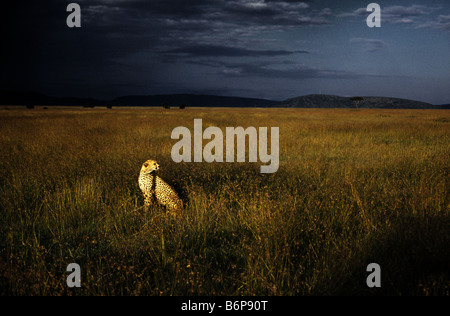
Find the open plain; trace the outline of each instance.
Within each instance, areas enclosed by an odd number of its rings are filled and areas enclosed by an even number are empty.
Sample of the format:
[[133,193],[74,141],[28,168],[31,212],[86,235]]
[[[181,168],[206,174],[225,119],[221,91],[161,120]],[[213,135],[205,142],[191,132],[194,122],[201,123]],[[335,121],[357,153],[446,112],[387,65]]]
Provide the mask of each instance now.
[[[26,108],[11,107],[0,110],[0,295],[336,295],[341,294],[450,295],[450,177],[450,110],[261,109],[195,108],[180,109],[144,108],[85,109],[77,108]],[[272,174],[261,174],[259,163],[173,163],[171,131],[178,126],[192,126],[194,119],[202,119],[204,127],[279,127],[280,170]],[[159,206],[145,212],[137,180],[141,164],[148,159],[155,159],[160,165],[159,175],[176,189],[187,207],[179,216],[168,216]],[[378,263],[382,271],[382,288],[368,288],[366,267],[371,263]],[[68,288],[66,268],[72,262],[81,266],[81,288]]]

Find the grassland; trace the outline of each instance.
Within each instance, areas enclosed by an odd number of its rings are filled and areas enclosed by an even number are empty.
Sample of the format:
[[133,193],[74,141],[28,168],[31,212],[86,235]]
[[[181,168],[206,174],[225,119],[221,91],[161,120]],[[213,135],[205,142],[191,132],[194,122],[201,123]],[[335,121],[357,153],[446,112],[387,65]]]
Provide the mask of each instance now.
[[[7,295],[330,295],[353,294],[376,295],[450,295],[450,198],[450,111],[407,110],[207,109],[168,110],[158,109],[47,109],[23,110],[11,108],[0,112],[0,294]],[[172,129],[178,126],[188,126],[192,131],[194,118],[203,118],[203,126],[280,127],[280,170],[274,174],[260,174],[258,164],[242,163],[186,163],[176,164],[171,160],[170,151],[175,142],[170,137]],[[146,159],[155,159],[162,165],[159,175],[176,188],[188,206],[179,217],[167,216],[158,206],[146,213],[137,182],[140,166]],[[373,262],[380,264],[382,271],[382,287],[377,290],[366,287],[367,265]],[[73,262],[81,266],[82,288],[70,289],[66,287],[66,266]]]

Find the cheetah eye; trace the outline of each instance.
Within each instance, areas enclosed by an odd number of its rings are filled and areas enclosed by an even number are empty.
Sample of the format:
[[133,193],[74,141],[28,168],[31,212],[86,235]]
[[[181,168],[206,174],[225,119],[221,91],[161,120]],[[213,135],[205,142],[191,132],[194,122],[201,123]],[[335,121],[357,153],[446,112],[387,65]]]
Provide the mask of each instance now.
[[144,167],[148,167],[148,164],[146,163],[145,162]]

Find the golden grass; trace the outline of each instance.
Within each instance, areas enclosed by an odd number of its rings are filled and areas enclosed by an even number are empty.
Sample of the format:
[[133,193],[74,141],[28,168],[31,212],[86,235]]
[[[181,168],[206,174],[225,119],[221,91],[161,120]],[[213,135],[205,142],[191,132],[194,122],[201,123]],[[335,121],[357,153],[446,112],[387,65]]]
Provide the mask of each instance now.
[[[199,109],[173,110],[135,108],[127,109],[39,109],[33,110],[0,110],[0,201],[1,219],[0,282],[2,294],[23,295],[297,295],[370,294],[449,295],[450,223],[449,210],[450,112],[429,110],[246,109]],[[170,151],[175,142],[170,139],[171,131],[180,125],[193,129],[193,118],[202,118],[204,126],[280,127],[280,170],[274,174],[260,174],[258,164],[240,163],[216,163],[176,164],[171,160]],[[156,159],[161,165],[160,175],[177,189],[188,206],[180,217],[166,217],[159,207],[145,213],[137,181],[141,163],[148,159]],[[80,264],[82,271],[82,288],[69,290],[66,285],[66,266],[73,262]],[[373,262],[380,264],[382,271],[382,289],[366,288],[367,265]]]

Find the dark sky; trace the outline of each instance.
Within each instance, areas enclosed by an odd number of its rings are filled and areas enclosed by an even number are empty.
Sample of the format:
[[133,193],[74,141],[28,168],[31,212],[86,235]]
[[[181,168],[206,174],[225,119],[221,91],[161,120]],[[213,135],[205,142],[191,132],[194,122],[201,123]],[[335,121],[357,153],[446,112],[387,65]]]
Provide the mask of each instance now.
[[[54,96],[75,96],[111,99],[117,96],[135,94],[144,95],[178,93],[216,94],[281,100],[307,94],[318,93],[351,96],[357,95],[401,97],[438,104],[450,103],[450,1],[400,0],[378,1],[382,9],[381,28],[369,28],[366,23],[368,3],[376,1],[213,0],[103,0],[85,1],[43,0],[39,1],[13,1],[0,4],[2,45],[1,74],[0,89],[32,90]],[[81,28],[68,28],[66,7],[73,1],[81,6]]]

